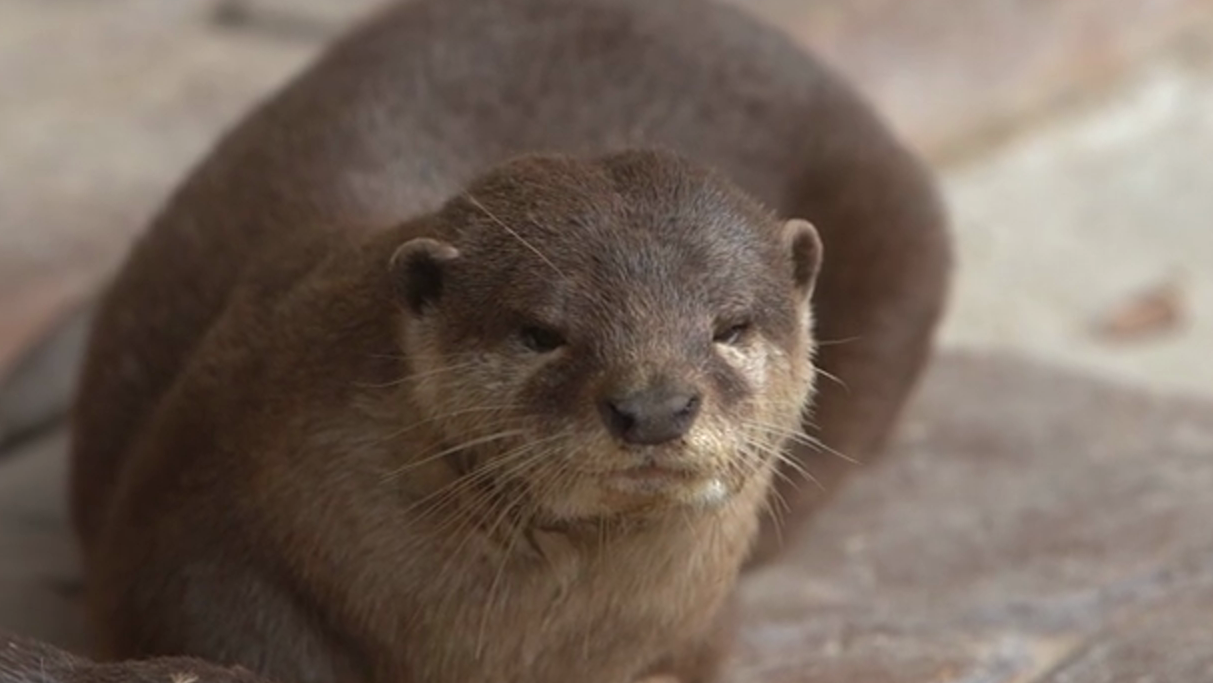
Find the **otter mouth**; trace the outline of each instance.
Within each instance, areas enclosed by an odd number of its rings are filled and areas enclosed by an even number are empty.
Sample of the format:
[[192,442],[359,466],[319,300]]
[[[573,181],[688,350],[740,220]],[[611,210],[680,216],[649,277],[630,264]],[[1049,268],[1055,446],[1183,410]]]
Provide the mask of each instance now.
[[624,495],[675,499],[705,503],[719,502],[728,496],[728,488],[721,476],[707,471],[651,464],[644,464],[600,474],[600,481],[604,488]]
[[685,469],[668,467],[654,464],[645,464],[612,472],[604,476],[608,481],[615,482],[647,484],[678,483],[683,483],[704,477],[704,474]]

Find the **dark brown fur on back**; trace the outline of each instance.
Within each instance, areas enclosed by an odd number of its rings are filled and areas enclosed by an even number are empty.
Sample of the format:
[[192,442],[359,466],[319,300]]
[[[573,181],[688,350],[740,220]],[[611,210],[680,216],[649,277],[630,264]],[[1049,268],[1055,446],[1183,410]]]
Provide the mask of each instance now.
[[[850,89],[784,39],[733,11],[692,0],[417,0],[389,10],[362,27],[227,135],[176,193],[134,249],[98,311],[75,413],[72,502],[86,557],[91,612],[103,656],[189,654],[245,666],[289,681],[403,681],[512,680],[620,683],[644,673],[708,673],[738,566],[757,532],[756,563],[778,550],[777,524],[756,525],[766,482],[740,487],[735,501],[677,530],[664,526],[536,527],[521,546],[495,546],[496,525],[454,547],[443,539],[463,523],[457,514],[414,535],[436,542],[415,544],[401,530],[419,521],[402,503],[479,463],[440,462],[392,479],[394,448],[443,449],[438,425],[391,429],[391,395],[373,388],[399,383],[406,404],[427,390],[425,380],[401,382],[418,358],[400,358],[402,334],[411,349],[496,348],[529,317],[601,307],[621,314],[560,331],[599,363],[544,374],[527,399],[566,426],[592,422],[573,408],[620,382],[638,382],[618,360],[631,347],[665,380],[696,384],[710,404],[706,419],[737,414],[766,395],[733,369],[711,366],[708,350],[650,340],[712,338],[712,311],[726,310],[735,292],[773,303],[756,324],[773,351],[807,355],[788,293],[798,265],[780,247],[777,217],[809,219],[819,232],[827,256],[813,291],[817,366],[839,380],[820,379],[806,435],[861,461],[878,451],[922,369],[945,298],[949,254],[941,209],[929,176]],[[790,535],[816,502],[796,468],[805,467],[831,489],[848,465],[828,452],[796,442],[777,495],[789,505],[781,532]],[[443,274],[411,269],[404,297],[392,254],[418,237],[442,241],[419,252]],[[629,291],[671,291],[658,302],[677,315],[648,316]],[[667,605],[651,614],[612,600],[639,594]],[[582,624],[544,607],[553,603],[602,618]],[[416,339],[421,322],[445,315],[434,336]],[[593,278],[592,255],[608,254],[603,282]],[[445,289],[459,294],[430,311],[425,304]],[[514,602],[493,590],[507,570]],[[788,406],[799,389],[790,378],[778,402]],[[466,613],[444,602],[452,594],[471,605]],[[539,521],[561,511],[525,509]],[[639,147],[673,152],[614,154]]]

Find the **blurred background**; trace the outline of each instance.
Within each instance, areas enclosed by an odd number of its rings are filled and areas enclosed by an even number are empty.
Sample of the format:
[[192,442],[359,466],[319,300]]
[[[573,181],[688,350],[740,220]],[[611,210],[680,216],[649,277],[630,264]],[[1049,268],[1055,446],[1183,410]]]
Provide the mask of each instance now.
[[[854,79],[899,131],[939,169],[949,197],[961,250],[959,284],[943,337],[947,346],[1006,348],[1165,389],[1213,393],[1213,0],[732,0],[785,30]],[[69,302],[94,289],[169,190],[228,124],[309,61],[331,36],[380,3],[376,0],[0,0],[0,261],[0,369]]]
[[[918,683],[1206,683],[1213,676],[1213,335],[1213,0],[731,0],[779,27],[853,79],[905,139],[937,169],[952,212],[960,267],[938,357],[886,458],[854,479],[817,517],[794,561],[747,585],[748,621],[732,681]],[[380,0],[0,0],[0,371],[75,302],[95,291],[168,192],[229,124],[300,69],[333,37]],[[0,627],[81,648],[77,560],[62,508],[66,427],[58,422],[35,439],[0,451]]]

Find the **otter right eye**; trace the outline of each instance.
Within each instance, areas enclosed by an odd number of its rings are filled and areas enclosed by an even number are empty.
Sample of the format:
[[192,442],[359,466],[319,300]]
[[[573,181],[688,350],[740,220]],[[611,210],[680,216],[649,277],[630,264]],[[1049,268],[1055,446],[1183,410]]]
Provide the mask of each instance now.
[[737,345],[747,334],[751,328],[751,323],[747,322],[741,322],[724,327],[719,330],[714,334],[713,339],[715,343],[727,345]]
[[551,352],[565,345],[566,341],[562,335],[552,329],[535,325],[527,325],[520,330],[520,336],[523,343],[528,349],[537,353],[546,353]]

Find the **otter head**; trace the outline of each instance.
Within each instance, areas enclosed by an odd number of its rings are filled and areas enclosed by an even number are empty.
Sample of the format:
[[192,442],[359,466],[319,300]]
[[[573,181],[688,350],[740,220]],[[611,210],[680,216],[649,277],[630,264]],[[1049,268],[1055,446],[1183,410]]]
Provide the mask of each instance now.
[[544,517],[565,521],[725,504],[741,491],[765,486],[786,438],[796,430],[813,383],[809,301],[822,256],[815,229],[802,220],[779,221],[725,181],[675,156],[652,152],[629,152],[587,161],[558,157],[528,157],[512,161],[480,178],[432,217],[442,238],[417,238],[402,245],[393,258],[394,278],[406,312],[402,338],[413,379],[409,389],[415,408],[461,462],[467,476],[523,494]]

